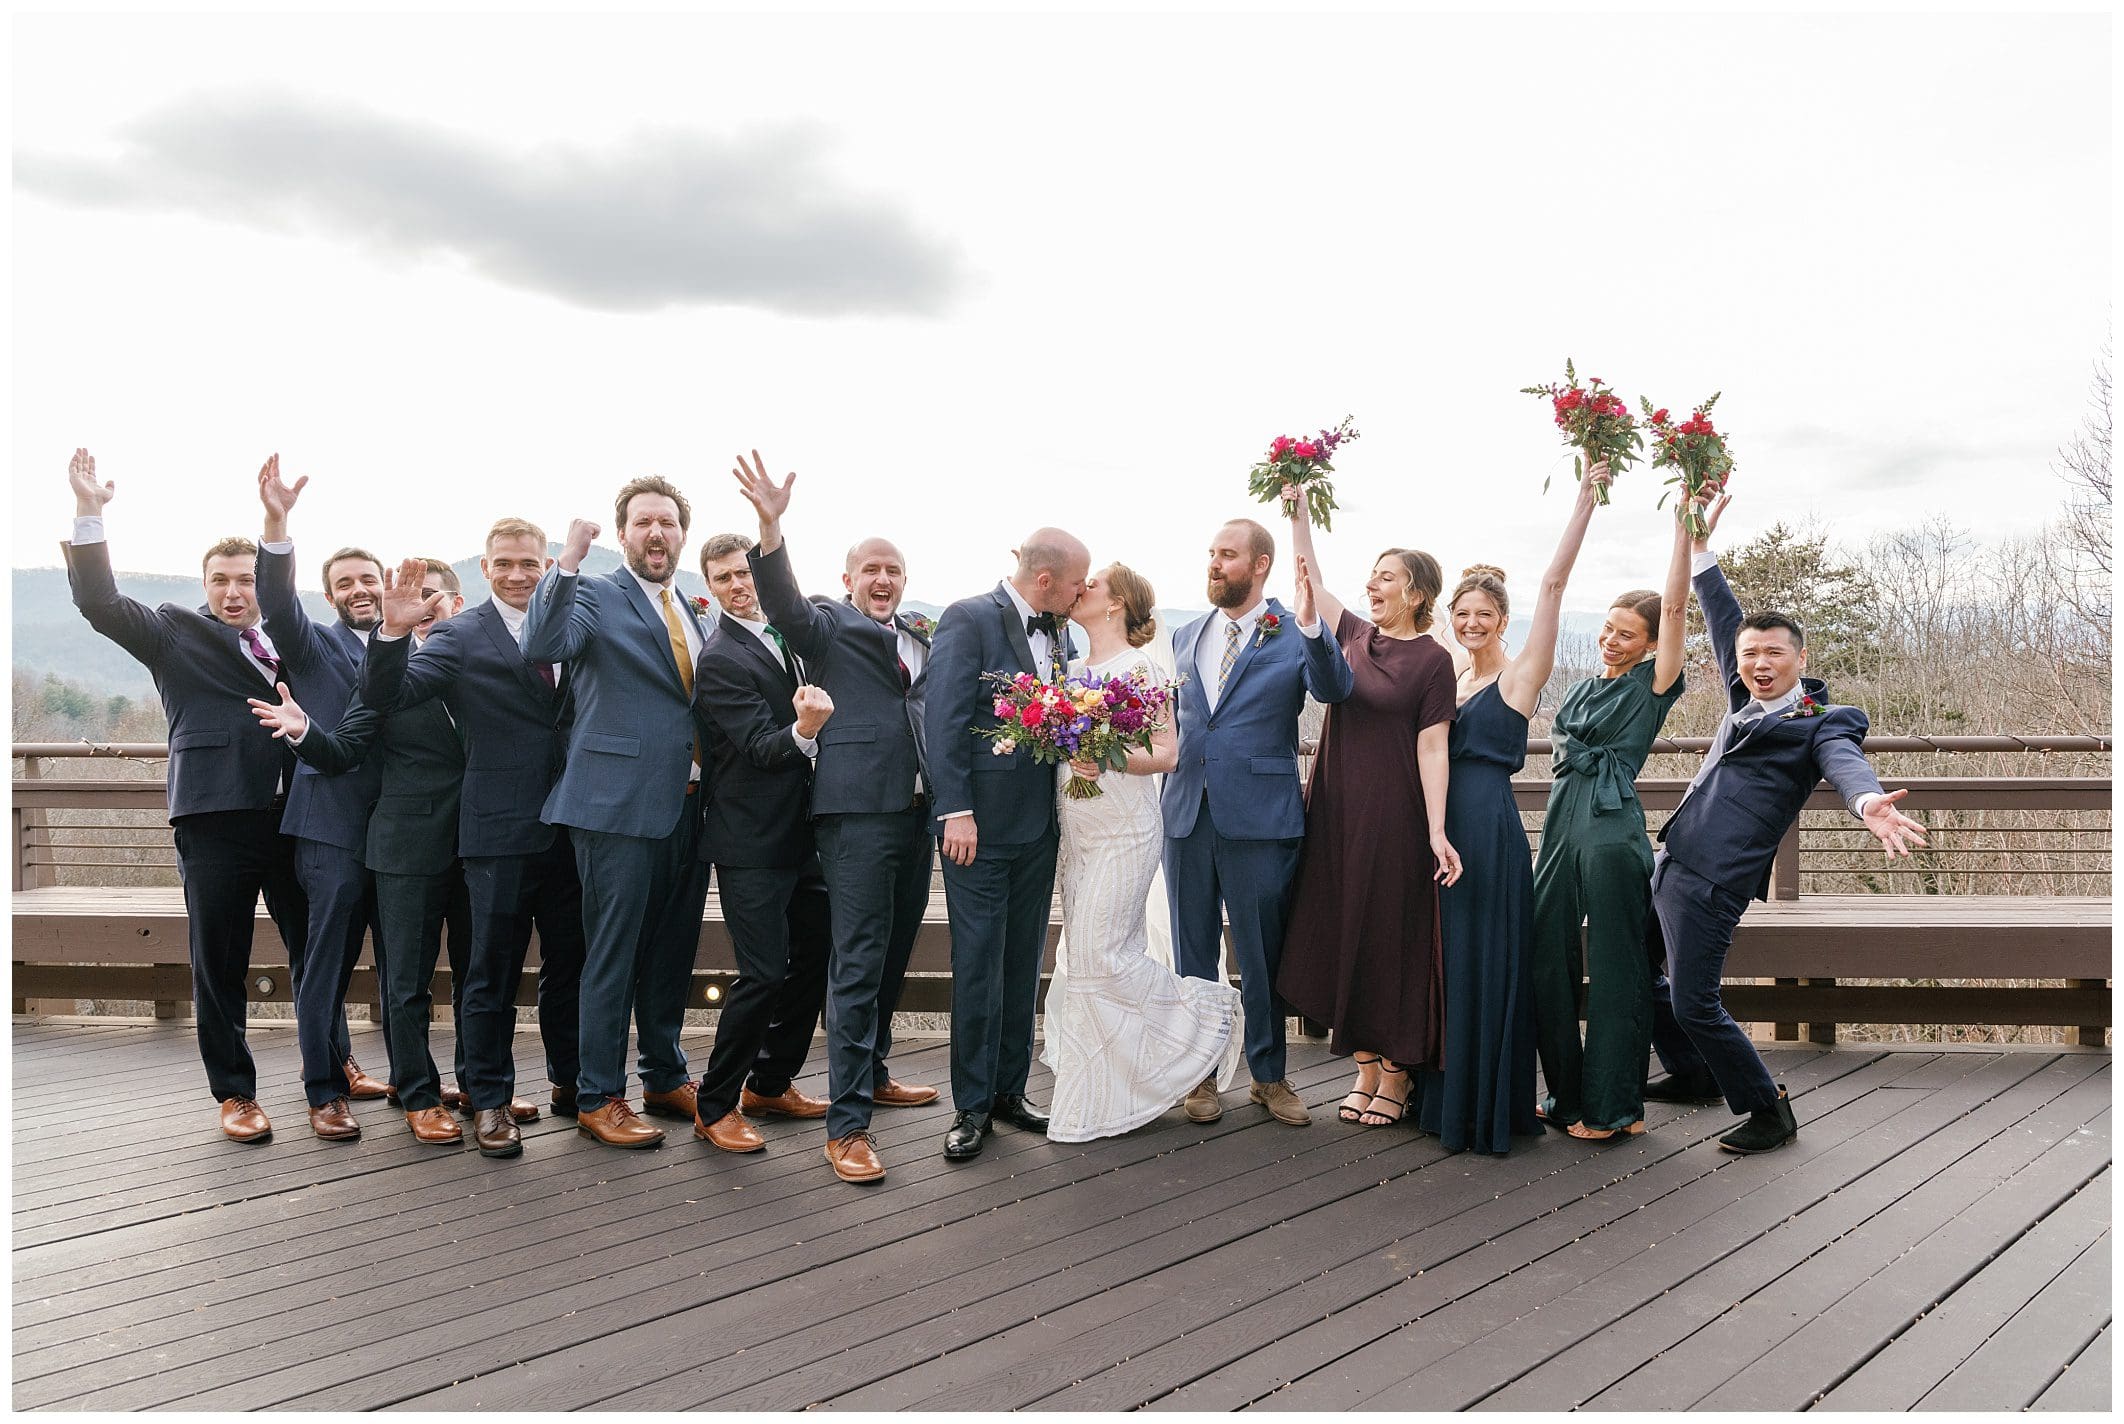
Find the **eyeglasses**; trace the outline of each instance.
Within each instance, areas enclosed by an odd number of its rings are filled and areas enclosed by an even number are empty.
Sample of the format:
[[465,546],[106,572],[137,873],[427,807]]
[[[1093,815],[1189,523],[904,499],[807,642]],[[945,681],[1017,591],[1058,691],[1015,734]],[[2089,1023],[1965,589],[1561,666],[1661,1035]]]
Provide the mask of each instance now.
[[438,588],[423,587],[420,591],[423,598],[432,598],[442,594],[445,590]]

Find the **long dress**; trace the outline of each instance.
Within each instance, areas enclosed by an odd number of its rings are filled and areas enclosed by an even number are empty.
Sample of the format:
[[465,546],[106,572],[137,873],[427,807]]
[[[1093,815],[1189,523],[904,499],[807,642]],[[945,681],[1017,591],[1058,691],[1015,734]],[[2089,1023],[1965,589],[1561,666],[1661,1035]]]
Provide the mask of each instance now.
[[[1570,688],[1553,724],[1553,779],[1534,876],[1532,975],[1537,1045],[1553,1122],[1623,1130],[1641,1119],[1652,1018],[1652,977],[1646,947],[1653,860],[1634,780],[1685,682],[1680,675],[1664,694],[1653,691],[1654,661],[1649,655],[1620,677],[1586,679]],[[1585,1035],[1581,1045],[1576,999],[1583,965]]]
[[[1152,777],[1108,772],[1100,778],[1101,796],[1076,801],[1058,792],[1060,839],[1058,866],[1065,934],[1046,1005],[1043,1059],[1055,1073],[1048,1136],[1054,1141],[1079,1142],[1129,1131],[1161,1116],[1208,1076],[1228,1086],[1240,1060],[1239,991],[1227,983],[1183,977],[1148,958],[1147,899],[1162,851],[1163,827]],[[1154,666],[1139,650],[1131,650],[1089,670],[1109,676]]]
[[1524,763],[1529,720],[1505,702],[1494,680],[1462,703],[1450,737],[1451,771],[1446,819],[1447,836],[1462,860],[1462,878],[1439,892],[1446,1031],[1442,1070],[1416,1074],[1417,1123],[1450,1150],[1507,1154],[1513,1135],[1538,1135],[1542,1128],[1534,1113],[1535,1046],[1529,963],[1532,923],[1532,855],[1510,782]]
[[1438,971],[1438,903],[1425,802],[1417,764],[1417,734],[1456,715],[1452,656],[1430,636],[1396,640],[1345,609],[1335,631],[1355,678],[1351,697],[1327,709],[1316,765],[1307,789],[1306,832],[1276,984],[1278,992],[1298,1013],[1330,1027],[1330,1052],[1377,1051],[1403,1067],[1438,1066],[1442,1031],[1443,996]]

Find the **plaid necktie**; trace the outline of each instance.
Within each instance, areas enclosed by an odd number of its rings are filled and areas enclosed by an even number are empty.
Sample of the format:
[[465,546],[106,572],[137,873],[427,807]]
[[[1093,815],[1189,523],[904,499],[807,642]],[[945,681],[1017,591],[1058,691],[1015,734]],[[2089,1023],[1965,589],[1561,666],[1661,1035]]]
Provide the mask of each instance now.
[[1221,657],[1218,674],[1217,693],[1220,702],[1235,661],[1240,641],[1240,625],[1236,620],[1226,619],[1226,644]]

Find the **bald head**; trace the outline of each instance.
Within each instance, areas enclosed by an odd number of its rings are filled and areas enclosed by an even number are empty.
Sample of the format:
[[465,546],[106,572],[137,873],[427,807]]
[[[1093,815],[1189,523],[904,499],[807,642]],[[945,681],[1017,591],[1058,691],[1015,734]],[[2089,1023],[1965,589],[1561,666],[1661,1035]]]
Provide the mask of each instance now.
[[1058,528],[1043,527],[1028,534],[1017,551],[1018,567],[1010,582],[1031,607],[1040,612],[1065,613],[1072,609],[1081,597],[1089,570],[1089,549],[1076,537]]
[[904,560],[896,545],[884,538],[872,536],[859,541],[848,550],[844,574],[844,584],[854,605],[880,622],[890,619],[897,610],[905,588],[906,576]]

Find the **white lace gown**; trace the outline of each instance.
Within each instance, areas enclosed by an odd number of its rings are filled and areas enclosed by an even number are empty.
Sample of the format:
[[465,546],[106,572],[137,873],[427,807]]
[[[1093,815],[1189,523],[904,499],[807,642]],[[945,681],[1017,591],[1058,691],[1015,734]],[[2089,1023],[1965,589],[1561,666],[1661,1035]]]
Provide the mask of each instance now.
[[[1164,839],[1154,778],[1109,772],[1101,778],[1102,796],[1074,801],[1058,791],[1060,835],[1058,868],[1065,930],[1045,1009],[1043,1059],[1055,1073],[1048,1136],[1055,1141],[1080,1142],[1126,1132],[1160,1117],[1207,1076],[1229,1085],[1241,1056],[1239,992],[1226,983],[1182,977],[1148,956],[1147,912]],[[1132,666],[1155,667],[1140,651],[1132,650],[1092,669],[1105,676],[1124,673]]]

